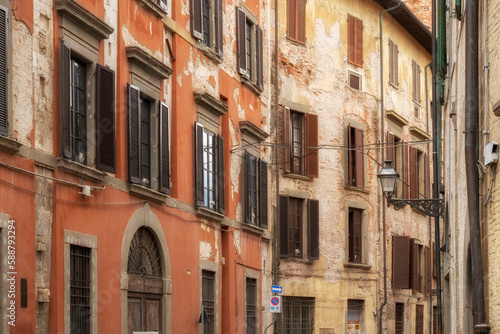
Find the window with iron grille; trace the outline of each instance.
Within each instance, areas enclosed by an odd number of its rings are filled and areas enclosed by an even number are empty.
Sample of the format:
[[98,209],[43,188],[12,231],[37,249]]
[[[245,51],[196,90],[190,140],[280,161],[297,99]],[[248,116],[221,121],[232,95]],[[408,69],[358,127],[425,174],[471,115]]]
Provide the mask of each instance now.
[[279,314],[277,324],[278,333],[285,334],[312,334],[314,329],[314,315],[315,299],[312,297],[305,297],[283,296],[282,300],[283,306],[282,313]]
[[364,302],[363,300],[348,300],[347,321],[347,332],[350,333],[352,332],[361,333],[362,331],[363,314]]
[[204,328],[203,334],[215,334],[215,272],[206,270],[202,270],[202,306],[206,312],[208,316],[209,322],[202,324]]
[[70,248],[70,333],[75,334],[90,334],[91,322],[91,304],[90,291],[91,285],[90,274],[91,270],[90,265],[90,261],[91,249],[86,247],[71,245]]
[[416,305],[416,319],[415,330],[415,334],[423,334],[424,332],[424,306],[422,305]]
[[245,305],[246,319],[246,334],[254,334],[258,333],[257,314],[257,279],[246,277],[246,301]]
[[395,312],[395,334],[404,334],[404,303],[396,303]]

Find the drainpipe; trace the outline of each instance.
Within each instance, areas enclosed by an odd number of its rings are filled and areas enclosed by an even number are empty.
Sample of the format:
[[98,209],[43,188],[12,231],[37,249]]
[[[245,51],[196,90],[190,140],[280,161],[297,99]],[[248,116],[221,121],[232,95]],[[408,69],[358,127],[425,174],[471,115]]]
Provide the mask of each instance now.
[[487,143],[487,136],[489,132],[487,128],[487,118],[489,107],[489,94],[488,90],[489,88],[488,83],[489,69],[486,44],[487,42],[487,22],[488,24],[487,15],[487,0],[484,0],[483,5],[483,54],[484,68],[483,66],[484,72],[484,109],[483,132],[484,136],[483,145],[483,152],[485,146]]
[[473,305],[474,333],[489,333],[489,327],[485,322],[484,288],[479,215],[479,177],[476,165],[478,158],[478,67],[478,0],[468,0],[466,8],[466,65],[465,82],[467,82],[467,91],[465,95],[465,154],[469,226],[470,230],[471,263],[473,287]]
[[280,166],[279,161],[279,147],[278,143],[279,137],[279,97],[278,66],[279,62],[278,55],[278,47],[279,49],[278,40],[278,0],[275,0],[275,70],[275,133],[275,139],[276,143],[275,148],[275,154],[276,192],[276,206],[275,219],[274,230],[276,250],[275,253],[276,255],[274,273],[274,284],[278,286],[278,268],[280,264],[279,232],[279,224],[278,220],[279,216],[279,170]]
[[[425,79],[425,86],[426,118],[426,132],[429,133],[429,103],[428,94],[428,78],[427,76],[428,70],[432,63],[429,64],[424,67]],[[432,314],[433,310],[432,303],[432,292],[429,295],[429,333],[432,333]],[[429,238],[429,249],[431,249],[432,241],[432,218],[430,217],[428,218]],[[428,175],[430,176],[430,167],[428,163],[425,167]],[[431,144],[427,143],[427,153],[430,157],[430,145]],[[426,186],[429,195],[431,192],[431,187],[429,183]],[[432,285],[432,277],[430,282],[427,283]]]
[[[401,0],[396,5],[390,8],[384,10],[380,12],[379,18],[380,26],[380,85],[381,89],[380,94],[380,102],[381,108],[380,112],[381,128],[381,161],[384,162],[384,111],[384,78],[383,43],[383,24],[382,17],[384,13],[391,11],[397,8],[401,5]],[[387,271],[386,236],[386,221],[385,202],[385,198],[382,194],[382,218],[383,240],[382,244],[383,246],[383,250],[384,284],[384,302],[380,305],[378,315],[378,333],[382,334],[382,322],[383,310],[387,302]]]

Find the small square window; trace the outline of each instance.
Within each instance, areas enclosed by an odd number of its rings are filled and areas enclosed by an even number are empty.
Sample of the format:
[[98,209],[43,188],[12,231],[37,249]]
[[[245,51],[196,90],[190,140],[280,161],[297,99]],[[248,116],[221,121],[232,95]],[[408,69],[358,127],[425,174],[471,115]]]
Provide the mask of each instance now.
[[350,71],[348,71],[348,86],[352,88],[357,90],[361,90],[362,86],[362,77],[360,74]]

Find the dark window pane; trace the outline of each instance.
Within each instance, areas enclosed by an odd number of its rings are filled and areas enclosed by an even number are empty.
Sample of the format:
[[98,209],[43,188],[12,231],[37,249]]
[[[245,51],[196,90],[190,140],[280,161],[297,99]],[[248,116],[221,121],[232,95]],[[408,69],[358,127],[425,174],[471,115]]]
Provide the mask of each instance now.
[[73,245],[70,246],[70,334],[89,334],[90,332],[91,319],[90,308],[90,274],[91,270],[90,265],[90,258],[91,252],[90,248]]
[[203,324],[205,334],[213,334],[215,331],[215,316],[215,272],[210,271],[206,270],[202,270],[202,309],[204,309],[208,316],[209,322]]

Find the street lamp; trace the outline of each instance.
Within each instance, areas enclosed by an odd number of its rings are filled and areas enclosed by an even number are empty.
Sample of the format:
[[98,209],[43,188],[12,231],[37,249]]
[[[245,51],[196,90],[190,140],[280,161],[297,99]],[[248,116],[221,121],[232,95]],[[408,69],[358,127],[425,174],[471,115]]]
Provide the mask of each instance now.
[[394,168],[391,160],[386,160],[385,165],[377,176],[380,180],[384,195],[386,197],[388,208],[392,203],[395,210],[398,210],[406,205],[409,205],[426,215],[434,217],[439,217],[443,216],[444,210],[444,203],[443,199],[398,199],[392,198],[395,196],[397,179],[399,178],[399,175]]

